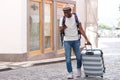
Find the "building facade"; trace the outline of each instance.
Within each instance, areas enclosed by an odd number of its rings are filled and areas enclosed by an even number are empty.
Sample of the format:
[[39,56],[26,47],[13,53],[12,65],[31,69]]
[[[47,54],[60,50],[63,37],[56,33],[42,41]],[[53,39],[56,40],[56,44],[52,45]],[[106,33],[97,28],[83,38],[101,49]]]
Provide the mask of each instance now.
[[[86,1],[89,1],[87,0],[11,0],[13,1],[5,0],[1,0],[0,3],[0,22],[0,34],[1,38],[0,39],[0,61],[20,61],[35,60],[39,60],[43,59],[60,57],[64,56],[64,51],[60,41],[59,28],[58,30],[59,20],[63,15],[62,9],[66,4],[70,4],[72,8],[72,12],[76,12],[82,23],[84,29],[86,28],[86,24],[87,16],[86,18],[87,13],[86,8]],[[84,39],[82,39],[82,46],[84,43]]]

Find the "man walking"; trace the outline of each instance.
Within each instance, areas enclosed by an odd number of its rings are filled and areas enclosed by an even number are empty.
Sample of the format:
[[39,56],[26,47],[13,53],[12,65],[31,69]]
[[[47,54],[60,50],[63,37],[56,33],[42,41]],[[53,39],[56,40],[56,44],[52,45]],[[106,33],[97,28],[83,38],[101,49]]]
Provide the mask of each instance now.
[[[88,39],[83,29],[81,24],[78,19],[74,17],[78,17],[74,15],[76,14],[71,13],[71,7],[67,6],[63,8],[64,17],[61,19],[59,24],[60,32],[64,32],[64,49],[65,51],[66,65],[68,73],[68,77],[66,78],[71,79],[73,78],[73,73],[71,59],[71,54],[72,48],[74,52],[76,57],[77,63],[77,75],[75,76],[80,77],[81,75],[81,69],[82,63],[81,59],[80,44],[80,35],[81,34],[85,39],[88,45],[89,45],[91,44]],[[78,29],[80,32],[81,33],[79,34],[78,35],[79,31],[78,33]]]

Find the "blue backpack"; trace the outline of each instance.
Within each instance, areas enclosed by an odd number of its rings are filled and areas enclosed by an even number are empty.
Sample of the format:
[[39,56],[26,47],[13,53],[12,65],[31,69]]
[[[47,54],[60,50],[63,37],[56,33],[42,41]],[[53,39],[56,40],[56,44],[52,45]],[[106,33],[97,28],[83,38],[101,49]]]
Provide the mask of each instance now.
[[[77,13],[73,13],[73,14],[75,18],[76,24],[77,29],[78,27],[78,35],[80,35],[81,35],[81,34],[79,30],[79,25],[80,23],[76,14]],[[63,46],[63,41],[65,34],[65,32],[63,31],[61,33],[60,31],[61,42]],[[65,24],[66,18],[64,15],[62,21],[62,26],[67,26]],[[79,40],[81,37],[82,36],[80,36]]]

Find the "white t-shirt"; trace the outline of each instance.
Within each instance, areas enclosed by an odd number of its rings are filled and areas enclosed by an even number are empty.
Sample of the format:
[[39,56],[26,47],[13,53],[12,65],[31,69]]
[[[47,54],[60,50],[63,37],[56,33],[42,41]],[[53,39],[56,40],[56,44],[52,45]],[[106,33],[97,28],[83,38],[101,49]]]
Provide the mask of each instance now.
[[[69,18],[65,17],[65,24],[67,27],[64,32],[65,32],[64,41],[69,41],[78,40],[79,38],[78,31],[76,23],[74,14],[71,14],[73,15]],[[63,16],[60,20],[59,25],[61,28],[62,26]]]

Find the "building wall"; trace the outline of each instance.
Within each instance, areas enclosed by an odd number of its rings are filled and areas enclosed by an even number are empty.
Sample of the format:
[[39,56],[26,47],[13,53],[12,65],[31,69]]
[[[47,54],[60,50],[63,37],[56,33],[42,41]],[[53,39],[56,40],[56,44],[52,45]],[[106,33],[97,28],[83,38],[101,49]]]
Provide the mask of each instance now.
[[[94,46],[94,48],[98,47],[98,33],[97,35],[98,29],[97,31],[98,25],[97,21],[98,19],[98,14],[97,16],[98,12],[97,14],[98,10],[97,12],[98,8],[98,0],[73,0],[76,1],[77,7],[76,5],[77,9],[77,13],[79,14],[80,19],[82,23],[82,25],[90,42],[91,42],[93,48]],[[82,46],[84,46],[84,40],[82,37]]]
[[[85,32],[86,26],[86,9],[85,4],[86,6],[85,0],[73,0],[76,1],[76,11],[78,15],[80,22],[81,20],[82,26]],[[85,45],[84,46],[85,40],[82,36],[81,43],[81,47],[84,47]]]
[[79,16],[81,23],[82,21],[83,29],[85,26],[85,14],[86,16],[85,11],[85,0],[75,0],[76,2],[76,11],[78,15],[78,18]]
[[0,53],[5,53],[3,54],[8,53],[6,54],[10,53],[8,54],[15,53],[25,53],[27,51],[26,46],[26,40],[27,42],[26,37],[27,37],[26,32],[27,34],[26,28],[27,24],[26,19],[27,21],[26,17],[27,15],[26,16],[27,12],[26,10],[27,5],[26,5],[27,0],[11,0],[13,1],[9,0],[0,0],[0,22],[1,20],[0,25],[0,38],[1,36],[0,41]]
[[[30,32],[29,20],[28,15],[29,17],[29,7],[28,9],[29,2],[26,2],[30,0],[11,0],[13,1],[5,0],[0,0],[0,34],[0,62],[1,60],[8,61],[19,61],[30,60],[34,57],[33,55],[31,59],[30,53],[30,49],[29,51],[30,46],[29,41],[30,43],[30,36],[29,32]],[[54,18],[53,23],[52,22],[54,28],[54,32],[50,32],[52,33],[54,37],[51,38],[55,39],[52,41],[56,41],[52,44],[55,46],[52,46],[52,51],[50,51],[47,53],[45,52],[44,45],[44,35],[43,33],[41,39],[42,37],[43,42],[42,43],[43,46],[40,52],[39,50],[36,56],[36,52],[33,51],[33,54],[35,54],[35,60],[37,59],[36,57],[38,57],[38,59],[42,59],[51,58],[59,57],[64,55],[63,53],[61,54],[58,53],[62,51],[60,49],[59,51],[56,47],[58,41],[57,40],[58,37],[55,35],[59,33],[55,30],[57,30],[59,29],[55,26],[57,25],[56,22],[57,22],[56,19],[57,15],[56,8],[56,1],[64,3],[69,3],[71,1],[71,3],[74,1],[76,1],[76,11],[84,29],[85,31],[86,25],[86,7],[85,0],[70,0],[70,1],[66,0],[53,0],[54,2],[54,10],[50,13],[54,14],[53,13],[55,14],[53,18]],[[84,38],[82,38],[81,43],[82,48],[84,45]],[[42,17],[42,24],[44,24],[44,17]],[[42,8],[44,12],[44,8],[42,4]],[[44,25],[40,26],[43,27],[44,27]],[[42,34],[44,31],[44,28],[43,30]],[[43,4],[44,2],[44,0],[43,0]],[[43,13],[42,14],[43,16]]]
[[[11,57],[13,57],[9,55],[11,54],[15,55],[18,54],[23,54],[27,52],[27,26],[26,28],[27,24],[27,0],[0,0],[0,60],[1,60],[5,59],[11,60],[7,58]],[[5,57],[6,55],[6,58]]]

